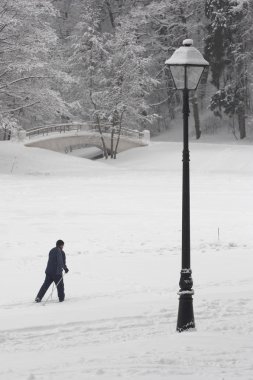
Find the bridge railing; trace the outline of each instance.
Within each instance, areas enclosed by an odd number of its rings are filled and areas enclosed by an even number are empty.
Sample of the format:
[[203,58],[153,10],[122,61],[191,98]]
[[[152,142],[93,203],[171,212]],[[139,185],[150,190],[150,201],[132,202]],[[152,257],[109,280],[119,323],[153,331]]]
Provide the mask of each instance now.
[[[53,125],[34,128],[26,130],[26,137],[31,138],[41,136],[46,136],[52,133],[62,133],[74,131],[85,131],[89,132],[93,131],[95,132],[99,132],[99,127],[96,123],[89,122],[89,124],[83,123],[75,123],[57,124]],[[121,127],[120,134],[126,137],[137,139],[144,139],[144,133],[137,130],[134,130]],[[111,133],[114,128],[115,135],[119,133],[119,127],[113,127],[109,124],[101,124],[100,128],[103,133]]]
[[58,124],[46,126],[39,127],[26,130],[26,136],[29,138],[48,135],[52,133],[63,133],[71,131],[78,131],[85,128],[86,128],[87,131],[89,129],[87,125],[75,123],[74,124],[65,123],[67,124]]
[[[114,129],[114,133],[117,134],[118,134],[120,130],[120,134],[126,137],[138,139],[142,139],[144,135],[143,132],[137,131],[139,130],[134,130],[122,127],[121,129],[117,126],[113,127],[112,125],[108,124],[104,124],[100,126],[102,132],[105,133],[111,133]],[[95,124],[91,126],[91,130],[99,132],[99,128],[97,124]]]

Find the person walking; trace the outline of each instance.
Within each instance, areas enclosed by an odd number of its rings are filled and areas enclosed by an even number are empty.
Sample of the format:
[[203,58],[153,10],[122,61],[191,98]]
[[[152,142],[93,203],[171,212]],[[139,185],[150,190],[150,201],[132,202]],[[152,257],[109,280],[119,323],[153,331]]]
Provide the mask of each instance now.
[[35,302],[41,302],[45,294],[50,286],[53,282],[56,284],[58,294],[59,302],[63,302],[65,298],[63,276],[62,271],[64,270],[67,274],[69,270],[66,265],[66,256],[64,250],[63,252],[64,243],[61,239],[56,242],[56,247],[50,250],[49,255],[47,266],[45,271],[46,275],[44,282],[41,287],[35,299]]

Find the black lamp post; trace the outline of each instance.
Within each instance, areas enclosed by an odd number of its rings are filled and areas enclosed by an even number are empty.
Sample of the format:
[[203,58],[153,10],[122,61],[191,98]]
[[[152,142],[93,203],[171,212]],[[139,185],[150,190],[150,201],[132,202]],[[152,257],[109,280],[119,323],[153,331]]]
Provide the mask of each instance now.
[[169,68],[176,88],[183,91],[183,143],[184,147],[183,152],[183,178],[182,201],[182,258],[181,275],[179,284],[180,288],[179,293],[179,305],[177,327],[178,332],[195,327],[192,296],[194,292],[192,288],[193,284],[191,267],[190,262],[190,191],[189,168],[190,157],[189,153],[188,124],[188,119],[190,111],[189,106],[189,91],[197,89],[200,79],[205,67],[209,65],[198,50],[192,46],[193,42],[190,38],[183,41],[183,46],[176,50],[173,54],[165,63]]

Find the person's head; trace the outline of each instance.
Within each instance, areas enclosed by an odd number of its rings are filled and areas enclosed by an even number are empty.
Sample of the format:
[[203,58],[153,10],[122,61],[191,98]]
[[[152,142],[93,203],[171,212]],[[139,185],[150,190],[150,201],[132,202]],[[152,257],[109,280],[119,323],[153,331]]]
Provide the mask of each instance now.
[[61,240],[57,240],[56,245],[56,247],[58,247],[62,249],[64,245],[64,242]]

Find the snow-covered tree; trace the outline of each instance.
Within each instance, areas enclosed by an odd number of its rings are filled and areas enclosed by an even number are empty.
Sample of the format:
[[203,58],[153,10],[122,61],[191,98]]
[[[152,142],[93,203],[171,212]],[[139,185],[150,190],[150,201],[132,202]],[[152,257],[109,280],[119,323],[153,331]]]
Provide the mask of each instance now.
[[[149,98],[149,104],[153,111],[160,116],[158,120],[158,130],[167,129],[171,118],[174,118],[180,105],[180,94],[174,91],[173,83],[164,66],[164,62],[173,52],[177,48],[181,45],[183,40],[190,37],[194,39],[195,45],[201,49],[201,41],[204,29],[202,21],[204,12],[203,1],[195,0],[190,2],[183,0],[178,1],[174,0],[169,1],[162,0],[158,1],[152,1],[147,5],[140,4],[132,10],[130,19],[138,28],[139,41],[145,49],[146,53],[150,60],[150,70],[153,76],[157,81]],[[196,129],[199,129],[198,120],[199,122],[198,111],[198,103],[196,97],[193,103]]]
[[[148,71],[149,61],[145,49],[138,40],[136,29],[126,18],[115,17],[111,22],[111,27],[106,28],[104,16],[106,9],[108,12],[108,3],[101,0],[99,4],[91,0],[86,0],[84,4],[79,4],[79,21],[76,25],[70,38],[71,42],[71,54],[69,60],[72,73],[76,79],[74,105],[79,106],[83,117],[97,123],[101,134],[103,124],[110,124],[119,128],[123,126],[137,129],[144,128],[145,123],[150,121],[152,117],[149,113],[146,101],[150,87],[154,84]],[[111,30],[105,33],[104,29]]]
[[51,25],[51,21],[55,17],[56,13],[55,9],[49,0],[45,0],[42,2],[38,0],[9,0],[0,3],[0,68],[0,111],[1,117],[15,119],[25,126],[30,125],[35,122],[40,122],[57,117],[61,113],[66,111],[66,107],[59,93],[53,89],[52,85],[55,81],[60,80],[60,75],[57,70],[56,57],[54,52],[57,50],[57,37]]
[[216,115],[222,116],[222,111],[232,118],[237,114],[240,138],[244,138],[246,135],[245,121],[246,115],[248,91],[248,67],[249,47],[251,52],[252,44],[248,45],[250,36],[248,32],[249,27],[252,31],[251,20],[249,23],[249,4],[247,1],[233,0],[206,0],[206,15],[209,21],[207,28],[206,45],[206,56],[210,63],[212,75],[212,82],[218,90],[211,99],[210,108],[214,111]]

